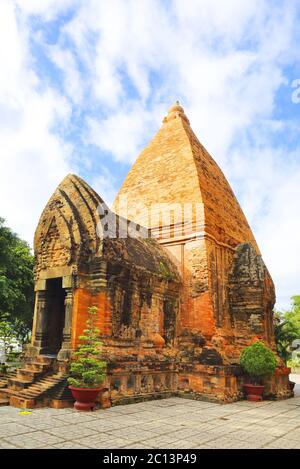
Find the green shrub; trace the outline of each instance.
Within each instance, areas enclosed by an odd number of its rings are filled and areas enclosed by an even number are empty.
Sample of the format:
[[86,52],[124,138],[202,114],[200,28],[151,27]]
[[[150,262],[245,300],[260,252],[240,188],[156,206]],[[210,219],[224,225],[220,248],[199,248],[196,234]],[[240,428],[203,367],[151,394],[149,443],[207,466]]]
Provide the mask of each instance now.
[[274,373],[276,366],[276,358],[273,352],[260,341],[257,341],[249,346],[245,347],[242,351],[240,358],[240,363],[245,372],[252,378],[255,384],[259,382],[261,377],[271,375]]
[[5,363],[0,363],[0,376],[6,375],[8,371],[8,365]]
[[95,320],[98,313],[98,308],[94,306],[88,309],[88,314],[87,327],[84,331],[83,335],[79,337],[82,343],[74,354],[70,369],[70,376],[68,379],[68,383],[74,387],[83,388],[95,388],[101,385],[105,378],[106,374],[106,362],[100,359],[101,349],[102,343],[98,340],[99,330],[95,325]]
[[21,353],[22,352],[12,350],[12,351],[9,352],[7,356],[7,362],[15,362],[19,360]]
[[294,358],[290,360],[288,360],[287,365],[289,367],[293,369],[297,369],[299,368],[300,370],[300,357],[296,358]]

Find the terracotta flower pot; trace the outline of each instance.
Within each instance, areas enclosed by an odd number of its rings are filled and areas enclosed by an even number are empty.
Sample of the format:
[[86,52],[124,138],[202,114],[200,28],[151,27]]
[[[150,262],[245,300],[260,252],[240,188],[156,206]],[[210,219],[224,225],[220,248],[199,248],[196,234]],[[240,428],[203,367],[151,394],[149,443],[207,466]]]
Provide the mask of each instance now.
[[265,387],[266,386],[260,385],[246,384],[245,383],[244,388],[246,395],[248,401],[256,402],[257,401],[262,401],[262,397]]
[[83,411],[91,411],[95,408],[96,404],[96,400],[98,396],[99,392],[103,389],[101,387],[97,388],[78,388],[70,385],[68,389],[71,389],[72,394],[75,399],[74,407],[76,410]]

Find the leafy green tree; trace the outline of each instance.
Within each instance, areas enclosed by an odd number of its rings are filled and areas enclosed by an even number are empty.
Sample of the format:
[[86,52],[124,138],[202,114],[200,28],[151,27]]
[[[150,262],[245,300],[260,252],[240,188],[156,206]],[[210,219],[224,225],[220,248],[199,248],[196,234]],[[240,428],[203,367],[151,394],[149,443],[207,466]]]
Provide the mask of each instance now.
[[12,324],[3,318],[0,321],[0,341],[4,351],[5,355],[8,355],[12,343],[15,338],[16,340],[16,334],[13,328]]
[[105,378],[106,374],[106,362],[100,359],[101,349],[102,343],[98,340],[99,330],[95,325],[96,318],[98,314],[98,308],[95,306],[91,306],[88,310],[87,328],[83,331],[83,335],[79,337],[82,343],[74,354],[74,360],[71,364],[70,371],[70,376],[68,379],[68,383],[73,386],[79,388],[95,388],[101,385]]
[[31,330],[34,301],[33,274],[34,259],[30,251],[29,245],[21,239],[9,228],[4,224],[4,220],[0,217],[0,320],[7,321],[12,324],[13,328],[18,339],[22,342],[27,341]]
[[274,328],[275,338],[277,350],[282,359],[286,362],[291,358],[291,352],[290,347],[293,341],[300,338],[300,295],[291,297],[292,303],[290,311],[277,311],[274,316],[275,323],[274,324]]
[[296,295],[291,298],[292,302],[291,310],[284,313],[284,319],[290,322],[298,332],[298,336],[300,337],[300,295]]

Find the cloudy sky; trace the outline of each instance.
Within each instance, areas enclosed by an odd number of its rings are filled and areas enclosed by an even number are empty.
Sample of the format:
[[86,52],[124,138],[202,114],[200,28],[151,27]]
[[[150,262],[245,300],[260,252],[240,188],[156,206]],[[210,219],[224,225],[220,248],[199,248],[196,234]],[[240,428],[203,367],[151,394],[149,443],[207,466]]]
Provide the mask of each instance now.
[[15,231],[30,243],[41,211],[60,180],[69,172],[75,172],[87,180],[107,202],[111,203],[131,164],[159,127],[168,107],[177,99],[182,103],[197,135],[222,168],[234,189],[258,240],[262,253],[277,286],[277,307],[288,307],[290,295],[300,293],[300,8],[297,0],[65,0],[0,0],[0,214]]

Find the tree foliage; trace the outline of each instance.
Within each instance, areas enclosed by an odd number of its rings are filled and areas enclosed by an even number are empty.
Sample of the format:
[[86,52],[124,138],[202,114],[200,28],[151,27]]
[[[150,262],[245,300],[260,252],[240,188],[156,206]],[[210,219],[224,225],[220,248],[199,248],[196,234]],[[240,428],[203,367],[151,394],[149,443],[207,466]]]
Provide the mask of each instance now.
[[3,317],[0,321],[0,341],[3,347],[3,349],[6,356],[9,353],[11,344],[16,338],[16,334],[14,330],[13,325]]
[[12,326],[18,339],[25,342],[31,330],[34,301],[33,274],[34,259],[30,251],[29,245],[21,239],[9,228],[4,225],[4,220],[0,217],[0,320],[9,322]]
[[275,338],[277,350],[282,359],[286,362],[291,358],[291,351],[290,347],[293,341],[300,338],[300,295],[291,297],[292,303],[290,311],[277,311],[274,316],[275,320],[274,328]]
[[70,376],[68,379],[68,383],[74,387],[83,388],[95,388],[102,384],[106,375],[106,362],[100,359],[102,343],[98,339],[100,330],[94,325],[98,314],[98,309],[95,305],[88,309],[88,319],[86,323],[87,327],[83,332],[83,335],[79,337],[82,343],[80,345],[78,349],[74,354],[74,358],[70,368]]

